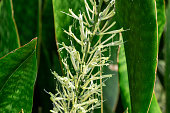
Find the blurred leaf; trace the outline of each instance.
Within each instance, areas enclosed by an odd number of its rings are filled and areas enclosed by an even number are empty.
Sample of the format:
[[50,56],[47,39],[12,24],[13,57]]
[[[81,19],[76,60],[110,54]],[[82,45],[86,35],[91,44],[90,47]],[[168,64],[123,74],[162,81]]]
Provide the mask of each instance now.
[[165,60],[160,60],[159,58],[158,63],[158,67],[157,74],[161,84],[163,87],[164,90],[165,88]]
[[[49,92],[55,92],[56,83],[54,79],[54,77],[51,73],[50,69],[53,71],[55,71],[60,74],[61,72],[60,63],[58,59],[56,43],[55,39],[54,20],[53,13],[52,0],[43,0],[45,1],[39,0],[39,38],[42,40],[39,40],[39,45],[41,48],[39,52],[40,52],[40,59],[38,73],[36,85],[35,92],[34,102],[33,113],[41,112],[42,113],[48,113],[50,109],[51,110],[53,106],[51,101],[50,99],[50,95],[45,92],[44,89]],[[39,108],[41,108],[41,111],[39,111]]]
[[[125,42],[125,53],[126,57],[128,74],[130,91],[131,105],[132,113],[145,113],[149,110],[149,106],[151,102],[155,80],[156,69],[157,65],[158,43],[156,17],[155,0],[150,1],[146,0],[120,0],[116,1],[116,11],[118,15],[119,21],[120,26],[124,26],[124,29],[130,29],[122,34]],[[126,6],[126,10],[124,7],[121,6]]]
[[161,75],[165,75],[165,61],[163,60],[159,60],[158,65],[158,70],[160,71]]
[[166,113],[170,113],[170,2],[168,2],[168,7],[167,12],[166,16],[167,14],[167,28],[165,42],[165,64],[166,62],[165,71],[165,81],[166,95]]
[[[117,105],[119,95],[119,91],[118,78],[118,74],[117,72],[110,69],[106,67],[103,70],[103,74],[113,74],[113,76],[111,78],[107,79],[105,83],[106,85],[107,86],[103,87],[103,96],[104,100],[103,105],[104,107],[103,112],[106,113],[114,113],[115,109]],[[112,64],[109,66],[112,67],[112,65],[114,69],[114,66],[116,67],[118,66],[114,64],[114,65]],[[100,112],[95,112],[98,113]]]
[[120,93],[122,99],[122,103],[125,111],[128,107],[128,112],[131,113],[131,109],[130,94],[129,87],[128,74],[127,70],[126,59],[124,49],[124,45],[122,45],[124,44],[120,45],[118,59],[118,67],[119,77]]
[[109,52],[111,56],[110,57],[109,61],[112,62],[109,66],[105,66],[102,68],[103,72],[103,75],[110,74],[112,74],[112,77],[106,80],[103,80],[106,85],[106,86],[103,87],[103,101],[104,99],[103,105],[104,107],[103,112],[106,113],[112,113],[114,112],[117,105],[117,104],[119,97],[119,85],[118,80],[117,59],[117,53],[118,47],[112,47],[103,55],[108,56],[109,56]]
[[18,29],[18,30],[20,37],[21,45],[23,45],[29,42],[32,38],[33,37],[37,37],[38,17],[38,0],[13,0],[14,15]]
[[1,57],[13,50],[19,47],[20,46],[19,37],[17,31],[16,24],[15,26],[15,21],[13,16],[12,1],[13,0],[1,0],[0,3],[0,57]]
[[157,13],[157,17],[158,29],[158,42],[160,42],[160,40],[162,33],[163,33],[166,20],[165,13],[165,3],[164,2],[166,1],[162,0],[156,0]]
[[11,52],[5,56],[0,59],[0,101],[0,112],[3,113],[17,113],[21,111],[22,108],[26,113],[31,113],[32,108],[33,94],[34,83],[36,78],[37,70],[36,59],[35,48],[37,39],[33,39],[31,42],[24,46]]

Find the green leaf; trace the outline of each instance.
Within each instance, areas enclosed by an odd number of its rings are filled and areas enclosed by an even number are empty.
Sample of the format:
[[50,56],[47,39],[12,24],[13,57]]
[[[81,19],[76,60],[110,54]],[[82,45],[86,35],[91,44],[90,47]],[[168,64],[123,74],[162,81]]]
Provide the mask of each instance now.
[[5,56],[0,59],[0,101],[0,112],[3,113],[17,113],[21,111],[22,108],[26,113],[31,113],[33,100],[33,90],[37,72],[36,57],[35,51],[36,41],[38,39],[33,39],[31,42],[24,46],[11,52]]
[[1,57],[13,50],[19,47],[20,46],[19,37],[17,32],[17,28],[16,27],[13,13],[12,4],[12,0],[1,0],[0,3],[0,57]]
[[[154,87],[157,63],[158,45],[157,27],[156,18],[156,10],[155,1],[153,0],[150,1],[146,0],[120,0],[116,1],[116,13],[117,11],[120,26],[124,26],[124,29],[130,29],[122,34],[125,42],[125,53],[126,57],[128,74],[129,82],[130,93],[131,105],[132,113],[147,113],[150,105]],[[123,7],[122,6],[127,6],[125,7],[127,8]]]
[[124,112],[127,108],[128,109],[128,113],[131,113],[131,109],[130,94],[129,87],[128,74],[127,69],[126,58],[124,50],[124,45],[122,44],[119,49],[118,62],[118,69],[119,77],[120,93],[121,97],[123,106],[124,108]]
[[[122,100],[122,103],[124,107],[124,109],[125,111],[128,107],[128,113],[131,113],[131,108],[130,95],[129,86],[128,75],[127,70],[126,59],[124,49],[124,45],[121,45],[119,52],[119,65],[118,63],[119,67],[119,76],[120,92]],[[155,95],[154,93],[151,104],[149,111],[149,113],[161,113],[161,111]]]
[[[83,12],[84,4],[83,0],[72,0],[71,2],[68,0],[53,0],[53,8],[54,16],[55,28],[56,38],[57,42],[62,43],[60,42],[65,42],[66,44],[70,44],[70,42],[68,38],[68,35],[62,31],[64,30],[62,29],[68,30],[69,26],[74,24],[75,26],[76,24],[76,23],[73,19],[73,18],[61,12],[65,12],[68,13],[70,8],[71,9],[72,9],[75,14],[79,14],[79,11]],[[74,33],[79,30],[76,30],[72,32],[74,32]]]
[[157,13],[157,17],[158,29],[158,42],[160,42],[161,36],[164,30],[165,22],[166,22],[165,11],[165,3],[164,2],[166,1],[162,0],[156,0]]
[[170,113],[170,106],[169,108],[170,104],[170,2],[168,2],[168,7],[167,12],[166,16],[167,14],[167,28],[165,42],[165,60],[166,64],[165,69],[165,81],[166,95],[166,113]]
[[54,77],[52,74],[50,70],[55,71],[61,75],[62,75],[60,66],[60,62],[58,58],[56,43],[55,38],[54,22],[53,11],[52,0],[47,0],[45,1],[39,0],[39,36],[40,40],[38,41],[39,43],[39,47],[42,48],[38,51],[40,52],[39,67],[38,72],[36,85],[35,90],[38,93],[35,93],[34,97],[34,102],[33,112],[36,113],[37,113],[40,107],[42,108],[42,113],[48,113],[53,107],[51,100],[50,101],[49,96],[44,90],[44,89],[50,92],[55,92],[55,88],[56,80],[55,82]]
[[38,20],[38,0],[13,0],[14,15],[18,29],[18,30],[20,37],[21,45],[23,45],[29,42],[32,38],[32,37],[36,37],[37,36]]
[[160,109],[159,105],[156,98],[155,94],[154,92],[152,99],[151,105],[149,109],[149,112],[147,113],[162,113]]

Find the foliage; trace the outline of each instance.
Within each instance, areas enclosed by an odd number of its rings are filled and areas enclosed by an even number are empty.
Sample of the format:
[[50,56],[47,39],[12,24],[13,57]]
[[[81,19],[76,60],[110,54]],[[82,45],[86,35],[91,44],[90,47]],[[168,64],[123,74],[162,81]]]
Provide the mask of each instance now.
[[[169,99],[170,95],[169,90],[169,39],[169,27],[170,1],[158,0],[85,0],[85,5],[83,0],[31,0],[27,1],[15,0],[0,0],[0,89],[0,112],[5,113],[17,113],[21,112],[30,113],[47,113],[51,110],[55,111],[56,109],[50,100],[50,95],[54,103],[59,99],[58,102],[65,103],[59,108],[61,110],[66,102],[72,102],[72,98],[78,103],[67,105],[71,108],[78,112],[82,111],[83,109],[90,110],[101,106],[101,110],[97,109],[92,112],[99,113],[103,111],[105,113],[120,113],[124,112],[135,113],[169,113]],[[121,45],[117,54],[117,47],[110,46],[122,44]],[[77,95],[77,92],[84,92],[84,95]],[[161,97],[166,93],[166,100]],[[157,89],[161,86],[162,93]],[[115,6],[109,3],[115,1]],[[114,35],[122,30],[124,32]],[[56,90],[60,90],[58,96]],[[123,27],[126,31],[119,29]],[[63,102],[63,98],[68,101]],[[120,41],[122,36],[123,43]],[[102,88],[101,85],[107,85]],[[68,96],[74,95],[73,98]],[[117,59],[120,62],[116,63]],[[84,69],[89,69],[89,72]],[[83,70],[79,72],[80,68]],[[110,10],[104,10],[108,8]],[[79,14],[77,17],[75,14]],[[51,92],[49,96],[48,92]],[[159,64],[157,69],[158,61]],[[104,17],[109,17],[104,19]],[[55,80],[53,75],[55,75]],[[88,92],[93,92],[92,94]]]
[[1,65],[0,72],[0,101],[1,99],[0,106],[0,112],[3,113],[14,112],[18,112],[22,110],[20,109],[24,109],[24,111],[31,112],[32,107],[33,93],[33,89],[36,77],[37,70],[35,48],[36,43],[36,39],[34,39],[28,44],[22,47],[11,52],[5,56],[0,59],[0,67]]

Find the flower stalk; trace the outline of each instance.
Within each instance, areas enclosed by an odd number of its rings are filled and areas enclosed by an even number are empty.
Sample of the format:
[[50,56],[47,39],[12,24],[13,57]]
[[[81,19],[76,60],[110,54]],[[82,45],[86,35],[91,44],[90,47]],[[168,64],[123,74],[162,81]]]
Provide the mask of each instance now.
[[[106,85],[103,83],[102,79],[108,78],[113,76],[111,74],[107,75],[102,74],[102,66],[108,66],[109,64],[108,59],[109,61],[109,56],[104,56],[103,53],[109,48],[107,47],[119,45],[123,42],[121,41],[110,42],[114,38],[117,33],[124,31],[123,29],[116,30],[110,31],[110,29],[114,26],[116,22],[114,22],[109,26],[109,19],[113,17],[115,13],[113,8],[114,0],[111,0],[106,8],[101,12],[101,7],[104,2],[109,2],[106,0],[100,0],[98,5],[95,0],[89,0],[90,6],[86,0],[84,0],[86,11],[77,15],[69,8],[69,13],[61,12],[79,21],[80,36],[76,36],[72,31],[72,26],[70,26],[68,31],[64,30],[64,32],[74,40],[81,46],[80,50],[73,45],[66,45],[63,41],[58,51],[60,52],[66,50],[69,56],[69,57],[61,59],[65,70],[65,76],[60,76],[55,72],[51,72],[55,77],[59,83],[56,86],[56,94],[49,93],[54,106],[51,112],[56,113],[60,112],[61,113],[85,113],[93,111],[94,109],[101,108],[101,113],[103,112],[103,102],[102,87]],[[96,43],[92,45],[92,40],[98,36]],[[73,70],[70,69],[70,65],[66,62],[70,59]],[[103,22],[105,26],[101,26],[101,22]],[[98,68],[98,71],[93,71]],[[107,36],[109,38],[103,38]],[[100,83],[96,82],[100,80]]]

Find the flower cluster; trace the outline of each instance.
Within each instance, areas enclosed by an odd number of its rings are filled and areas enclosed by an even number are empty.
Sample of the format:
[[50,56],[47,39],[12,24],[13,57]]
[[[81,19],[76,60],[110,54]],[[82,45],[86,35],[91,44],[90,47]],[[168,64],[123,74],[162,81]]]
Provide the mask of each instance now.
[[[110,31],[110,29],[114,26],[116,22],[109,24],[110,19],[115,15],[114,4],[114,0],[111,0],[103,11],[101,11],[101,8],[103,1],[101,0],[97,4],[95,0],[90,0],[88,1],[84,0],[86,12],[81,13],[77,16],[70,8],[68,13],[62,12],[70,16],[79,21],[80,36],[77,37],[72,31],[72,26],[70,26],[68,31],[64,30],[65,33],[75,40],[77,44],[81,45],[81,50],[77,50],[74,46],[66,45],[63,41],[61,49],[59,47],[59,52],[63,51],[63,49],[67,51],[70,57],[62,60],[63,65],[65,69],[66,76],[59,76],[56,72],[52,72],[57,80],[60,84],[56,86],[56,94],[48,93],[51,95],[51,99],[54,105],[52,112],[57,113],[59,112],[64,113],[84,113],[89,112],[95,109],[100,107],[102,100],[100,98],[102,90],[102,86],[105,86],[101,79],[107,78],[113,75],[102,75],[102,71],[101,68],[96,72],[93,70],[96,68],[109,65],[108,60],[110,56],[105,56],[101,53],[106,52],[108,47],[118,45],[122,43],[122,41],[117,41],[113,42],[111,41],[117,33],[124,31],[123,29],[116,30]],[[71,71],[66,59],[69,59],[70,59],[74,72]],[[96,43],[92,46],[92,41],[94,37],[98,37]],[[102,39],[107,35],[111,35],[106,39]],[[105,0],[103,2],[108,2],[109,0]],[[99,80],[101,81],[100,83],[96,82]],[[105,23],[101,26],[101,23]],[[89,6],[88,2],[90,3]]]

